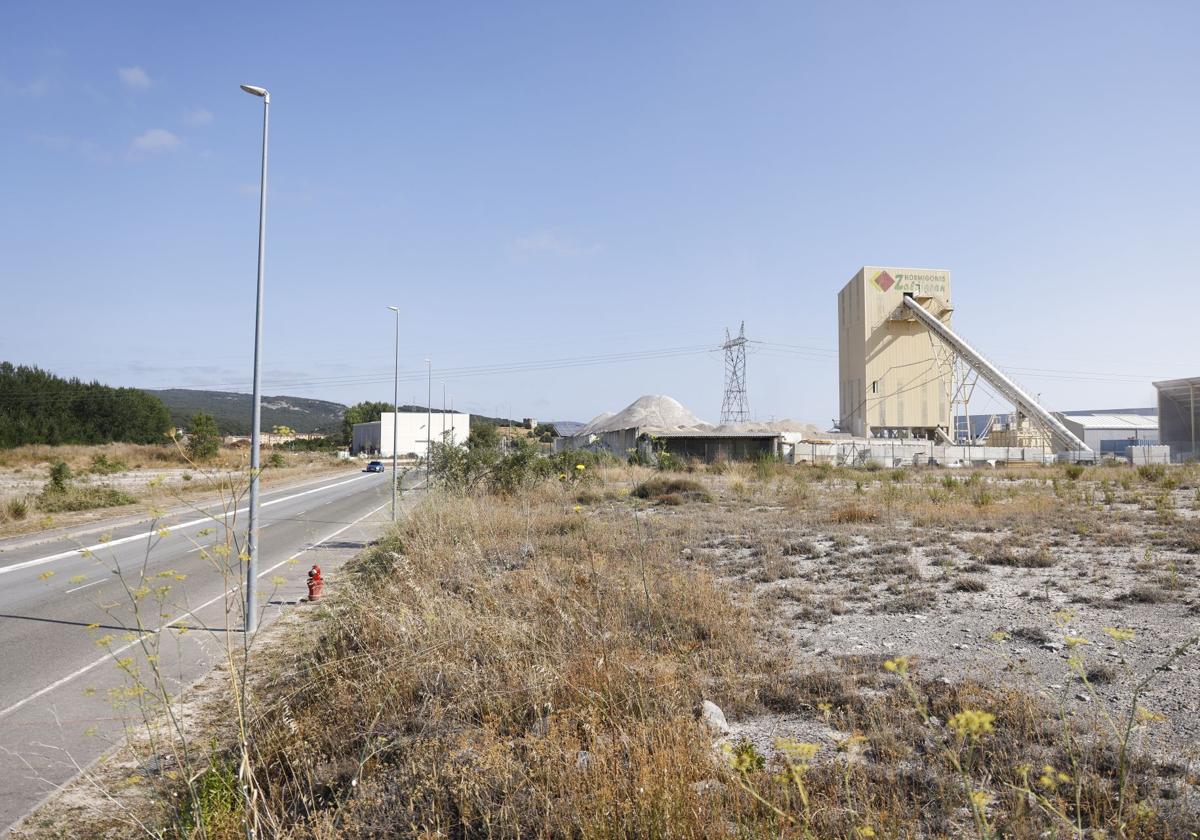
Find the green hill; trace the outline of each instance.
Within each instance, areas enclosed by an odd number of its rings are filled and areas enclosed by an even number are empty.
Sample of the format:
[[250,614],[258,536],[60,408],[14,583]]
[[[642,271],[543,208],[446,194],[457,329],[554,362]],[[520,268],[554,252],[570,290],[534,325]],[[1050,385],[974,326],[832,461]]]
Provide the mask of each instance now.
[[[145,390],[160,400],[168,407],[174,426],[186,428],[190,417],[198,411],[213,415],[222,434],[247,435],[251,430],[252,396],[244,393],[183,389]],[[267,431],[282,424],[302,433],[339,433],[346,407],[340,403],[292,396],[262,396],[262,430]]]

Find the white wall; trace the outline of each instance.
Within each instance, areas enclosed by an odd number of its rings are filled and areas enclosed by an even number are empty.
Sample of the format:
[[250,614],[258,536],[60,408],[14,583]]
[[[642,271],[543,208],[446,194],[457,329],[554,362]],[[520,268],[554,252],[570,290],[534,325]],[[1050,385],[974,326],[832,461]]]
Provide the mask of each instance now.
[[381,415],[378,450],[380,455],[390,457],[392,453],[393,429],[393,418],[398,417],[398,452],[401,457],[408,455],[425,456],[427,448],[427,435],[435,443],[442,441],[444,428],[446,442],[456,445],[464,445],[470,430],[470,415],[461,413],[431,414],[432,428],[427,432],[426,425],[427,415],[423,413],[411,413],[403,412],[398,415],[390,412]]

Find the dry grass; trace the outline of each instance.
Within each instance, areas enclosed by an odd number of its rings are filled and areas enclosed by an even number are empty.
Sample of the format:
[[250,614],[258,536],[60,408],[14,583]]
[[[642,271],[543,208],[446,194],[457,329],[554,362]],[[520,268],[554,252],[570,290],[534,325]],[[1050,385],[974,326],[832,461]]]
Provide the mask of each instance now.
[[[97,456],[102,455],[108,460],[126,464],[131,470],[174,465],[185,466],[187,462],[178,448],[171,444],[153,445],[115,443],[103,445],[27,445],[11,449],[0,450],[0,469],[44,468],[57,461],[66,462],[73,472],[82,473],[88,472]],[[234,450],[224,450],[225,454],[231,456]]]
[[[249,453],[243,448],[223,447],[215,459],[201,464],[190,464],[179,447],[167,445],[110,444],[95,446],[72,445],[56,446],[33,445],[0,451],[0,538],[129,512],[129,507],[138,503],[161,506],[211,493],[213,486],[227,484],[246,471]],[[337,462],[325,453],[274,451],[264,456],[263,484],[348,468],[346,462]],[[52,465],[65,462],[72,476],[68,492],[43,493]]]

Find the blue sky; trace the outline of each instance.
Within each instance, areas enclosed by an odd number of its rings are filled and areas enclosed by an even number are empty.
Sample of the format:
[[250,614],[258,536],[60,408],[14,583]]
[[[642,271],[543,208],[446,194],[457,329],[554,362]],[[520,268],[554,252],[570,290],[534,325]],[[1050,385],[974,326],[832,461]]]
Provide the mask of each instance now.
[[[1197,160],[1200,7],[1193,3],[398,3],[37,3],[0,7],[0,285],[0,357],[116,385],[249,388],[261,104],[237,88],[244,81],[272,90],[264,390],[351,402],[391,397],[392,303],[402,306],[402,399],[423,398],[425,357],[461,409],[581,420],[647,393],[670,393],[707,420],[719,414],[723,366],[713,347],[743,318],[754,344],[747,366],[752,412],[828,424],[837,410],[836,292],[861,264],[950,268],[953,274],[956,328],[1055,409],[1154,404],[1150,379],[1200,374],[1194,290],[1200,255]],[[641,359],[547,366],[545,361],[636,353]],[[532,369],[463,376],[465,369],[520,363]],[[996,399],[981,394],[974,409],[1002,410]]]

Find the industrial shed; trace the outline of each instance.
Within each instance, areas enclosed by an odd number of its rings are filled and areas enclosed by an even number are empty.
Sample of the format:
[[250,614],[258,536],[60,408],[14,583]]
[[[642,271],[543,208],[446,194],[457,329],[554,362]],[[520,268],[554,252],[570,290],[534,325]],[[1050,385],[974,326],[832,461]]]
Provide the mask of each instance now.
[[1126,411],[1056,412],[1055,416],[1074,434],[1098,454],[1105,455],[1124,456],[1130,446],[1155,445],[1159,443],[1159,421],[1152,409],[1136,409]]
[[1160,429],[1160,442],[1170,447],[1172,458],[1176,460],[1200,460],[1200,377],[1161,381],[1153,383],[1158,393],[1158,410]]
[[782,435],[778,433],[681,431],[670,431],[651,435],[651,442],[655,451],[664,451],[676,457],[711,462],[720,460],[745,461],[768,457],[775,458],[780,456]]

